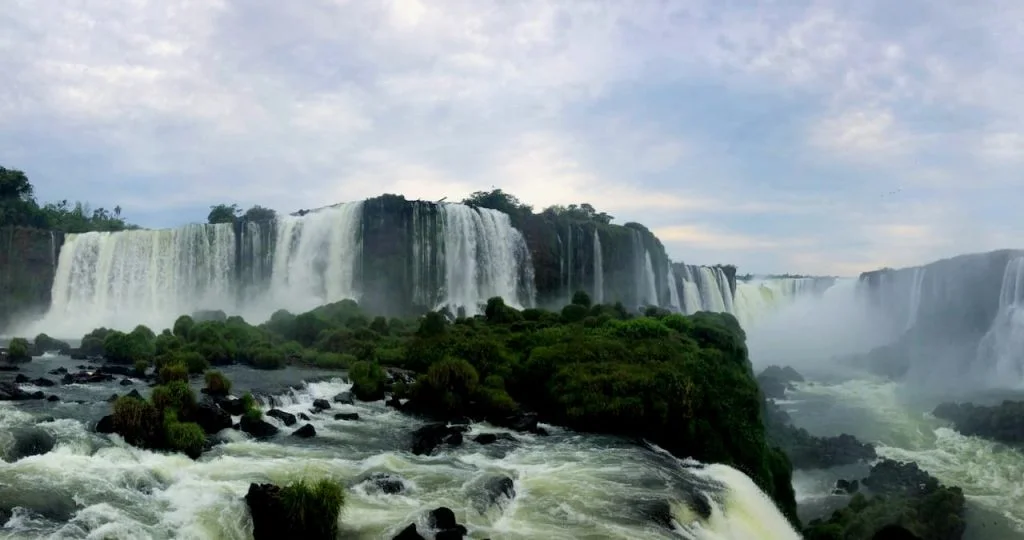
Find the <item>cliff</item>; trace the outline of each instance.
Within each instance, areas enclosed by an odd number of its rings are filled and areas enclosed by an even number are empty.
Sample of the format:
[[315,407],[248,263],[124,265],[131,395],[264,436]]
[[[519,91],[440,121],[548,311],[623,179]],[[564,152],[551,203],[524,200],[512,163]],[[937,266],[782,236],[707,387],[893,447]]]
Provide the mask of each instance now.
[[49,305],[51,288],[56,269],[56,263],[60,247],[63,241],[63,233],[20,227],[2,227],[0,231],[0,329],[4,328],[12,322],[24,318],[37,316],[46,310]]

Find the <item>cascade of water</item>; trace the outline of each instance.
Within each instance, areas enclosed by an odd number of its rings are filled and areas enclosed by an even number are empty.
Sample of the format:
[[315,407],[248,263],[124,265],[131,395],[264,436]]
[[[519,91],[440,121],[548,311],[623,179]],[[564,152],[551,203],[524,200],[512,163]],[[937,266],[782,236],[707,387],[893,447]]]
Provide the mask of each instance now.
[[789,304],[807,296],[820,295],[836,282],[831,278],[768,278],[763,280],[738,282],[734,302],[734,313],[744,328],[748,328],[767,315]]
[[443,208],[446,276],[446,288],[442,305],[465,308],[467,313],[474,314],[479,311],[479,305],[489,298],[497,296],[503,298],[508,305],[519,307],[533,305],[530,291],[521,291],[519,286],[523,278],[523,266],[529,262],[523,255],[528,252],[523,235],[512,226],[508,216],[501,212],[488,209],[477,209],[458,204],[445,204]]
[[347,299],[359,300],[358,280],[355,270],[361,254],[360,230],[362,211],[362,202],[343,204],[309,213],[300,217],[290,216],[279,218],[269,297],[273,310],[282,308],[296,313],[306,311],[322,304]]
[[603,256],[601,244],[599,235],[596,228],[593,235],[593,247],[594,253],[593,262],[593,277],[594,281],[593,288],[593,303],[600,304],[604,302],[604,279]]
[[667,264],[667,271],[670,299],[670,306],[675,311],[682,311],[683,307],[681,303],[676,281],[676,277],[670,261]]
[[904,330],[909,330],[917,323],[918,313],[920,309],[922,288],[926,271],[926,267],[916,267],[913,273],[913,283],[910,292],[907,320]]
[[656,286],[656,278],[650,254],[647,250],[644,250],[644,264],[642,277],[643,289],[643,295],[641,298],[643,305],[660,305],[659,299]]
[[100,325],[129,329],[138,324],[164,327],[179,314],[204,309],[234,305],[233,271],[235,259],[234,233],[232,224],[215,225],[191,225],[171,230],[148,230],[68,234],[60,251],[49,313],[35,326],[56,335],[67,336],[81,335]]
[[1020,387],[1024,386],[1024,257],[1015,257],[1009,261],[1005,269],[1000,291],[998,312],[989,330],[980,341],[975,362],[974,374],[983,374],[989,384],[1000,386]]
[[717,275],[721,270],[717,268],[703,266],[696,267],[694,272],[701,297],[701,306],[704,311],[719,312],[728,312],[726,300],[727,296],[731,298],[731,294],[727,295],[723,294],[723,289]]

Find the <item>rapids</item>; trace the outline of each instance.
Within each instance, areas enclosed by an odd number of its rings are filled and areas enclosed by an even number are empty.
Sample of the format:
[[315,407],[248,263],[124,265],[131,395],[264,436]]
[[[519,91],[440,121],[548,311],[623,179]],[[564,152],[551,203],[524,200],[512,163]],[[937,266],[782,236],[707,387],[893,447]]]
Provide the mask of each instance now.
[[[607,538],[788,539],[800,538],[747,476],[726,466],[675,459],[659,449],[617,438],[575,434],[549,425],[550,437],[510,432],[483,424],[474,424],[463,446],[441,450],[433,456],[413,456],[409,450],[408,434],[423,422],[376,403],[337,405],[321,414],[309,414],[318,436],[302,440],[287,435],[302,423],[288,428],[268,417],[283,430],[276,438],[258,443],[231,429],[218,435],[222,442],[195,462],[183,456],[156,453],[127,446],[117,437],[94,434],[89,427],[110,410],[105,397],[144,385],[127,386],[111,383],[41,388],[62,396],[62,402],[0,403],[0,426],[5,434],[33,428],[51,434],[57,444],[50,452],[0,464],[0,538],[251,539],[251,524],[243,498],[251,482],[284,483],[306,477],[332,476],[349,486],[349,497],[341,519],[343,535],[354,538],[390,538],[410,523],[421,519],[425,511],[442,505],[452,508],[474,538],[603,539]],[[285,411],[308,414],[314,398],[330,398],[351,387],[336,374],[298,369],[264,372],[230,366],[223,371],[235,382],[235,393],[251,388],[264,403],[274,402]],[[513,478],[516,496],[490,504],[482,484],[493,476]],[[72,370],[78,362],[48,355],[29,364],[21,371],[33,379],[60,365]],[[400,477],[405,491],[387,496],[365,478],[376,472]],[[484,432],[504,432],[517,439],[484,446],[471,440]],[[659,505],[671,509],[671,530],[656,522]],[[702,519],[689,502],[712,508],[710,519]],[[358,412],[359,421],[334,420],[336,412]],[[0,451],[12,444],[0,437]]]

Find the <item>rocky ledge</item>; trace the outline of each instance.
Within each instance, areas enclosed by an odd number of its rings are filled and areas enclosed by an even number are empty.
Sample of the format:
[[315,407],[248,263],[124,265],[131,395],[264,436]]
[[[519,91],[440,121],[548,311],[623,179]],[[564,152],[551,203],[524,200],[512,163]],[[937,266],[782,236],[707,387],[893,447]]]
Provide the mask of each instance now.
[[851,464],[863,461],[868,462],[878,458],[874,446],[869,443],[861,442],[855,437],[845,433],[837,436],[825,437],[812,436],[807,430],[793,425],[788,414],[770,400],[765,400],[763,414],[767,435],[772,444],[780,447],[790,460],[794,469],[822,469]]
[[766,398],[773,399],[784,399],[786,391],[793,389],[793,384],[799,382],[804,382],[804,377],[790,366],[783,367],[772,365],[761,372],[756,378],[759,385]]
[[856,493],[847,507],[834,512],[830,518],[811,521],[804,532],[806,540],[863,539],[882,539],[960,540],[965,532],[965,500],[961,488],[944,486],[912,462],[906,463],[885,459],[874,465],[867,478],[850,481],[840,480],[836,491],[857,492],[863,485],[866,493]]
[[1008,444],[1017,445],[1024,443],[1024,401],[1013,401],[1005,400],[1000,405],[992,406],[980,406],[969,403],[944,403],[935,408],[932,415],[952,422],[956,430],[964,435],[980,437]]

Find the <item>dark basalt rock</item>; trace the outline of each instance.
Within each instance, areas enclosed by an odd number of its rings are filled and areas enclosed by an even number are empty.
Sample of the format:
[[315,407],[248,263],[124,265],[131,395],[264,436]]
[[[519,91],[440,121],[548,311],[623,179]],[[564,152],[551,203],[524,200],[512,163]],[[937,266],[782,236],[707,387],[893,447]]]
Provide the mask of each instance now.
[[392,396],[386,400],[385,405],[394,409],[401,410],[403,407],[401,400],[397,398]]
[[798,382],[803,382],[805,378],[789,366],[783,367],[772,365],[767,368],[758,375],[756,379],[765,397],[773,399],[783,399],[786,391],[793,389],[793,383]]
[[317,413],[318,412],[329,409],[331,408],[331,404],[325,399],[320,398],[313,401],[313,406]]
[[23,390],[15,384],[11,382],[0,382],[0,401],[17,401],[30,400],[45,399],[45,395],[42,391],[38,391],[30,393]]
[[132,385],[135,383],[133,381],[127,378],[125,378],[121,380],[119,384],[122,386],[127,386]]
[[539,427],[539,417],[537,413],[529,412],[519,413],[519,414],[495,420],[494,424],[520,432],[526,432],[541,435],[548,435],[547,431],[543,428]]
[[136,389],[134,389],[129,392],[125,395],[128,397],[137,399],[142,400],[144,399],[140,392]]
[[411,524],[396,535],[392,540],[426,540],[417,530],[416,524]]
[[208,434],[214,434],[224,429],[229,429],[232,425],[232,420],[230,414],[222,409],[217,403],[208,397],[204,397],[197,405],[194,415],[194,421]]
[[106,434],[111,434],[115,433],[113,415],[106,415],[99,420],[94,428],[97,433]]
[[513,480],[509,477],[505,476],[495,476],[487,479],[484,484],[485,494],[490,505],[502,504],[503,500],[511,501],[515,497],[516,493]]
[[347,391],[338,394],[333,397],[333,402],[337,403],[353,405],[355,401],[352,393]]
[[463,525],[458,524],[453,511],[446,507],[440,507],[428,513],[428,523],[430,527],[438,531],[435,536],[435,540],[460,540],[467,534],[467,530]]
[[239,416],[245,414],[245,405],[240,398],[232,396],[213,396],[218,405],[232,416]]
[[129,377],[135,374],[134,368],[120,365],[107,364],[99,368],[97,371],[108,375],[115,376]]
[[472,439],[479,444],[486,445],[492,444],[500,440],[514,442],[518,441],[514,437],[506,433],[481,433]]
[[26,376],[23,374],[19,374],[15,376],[14,381],[14,383],[20,384],[29,383],[30,379]]
[[292,436],[302,438],[311,438],[316,436],[316,430],[312,424],[307,423],[292,433]]
[[309,421],[312,419],[305,413],[299,413],[298,418],[305,421]]
[[859,480],[852,480],[838,479],[833,490],[833,494],[841,495],[842,494],[852,494],[859,491]]
[[433,423],[422,427],[413,432],[412,437],[412,452],[416,455],[430,455],[438,447],[443,444],[447,444],[453,446],[458,446],[462,444],[463,440],[463,433],[468,429],[463,426],[449,426],[443,423]]
[[339,420],[354,421],[360,418],[358,413],[338,413],[334,415],[334,420]]
[[245,500],[252,516],[254,540],[274,540],[291,537],[282,516],[282,504],[279,487],[271,484],[250,484]]
[[18,365],[7,363],[0,363],[0,372],[15,372],[20,370],[20,367]]
[[944,403],[935,408],[933,415],[939,418],[952,422],[957,431],[968,436],[976,436],[1013,445],[1019,445],[1024,443],[1024,401],[1017,401],[1005,400],[1000,405],[992,406],[980,406],[969,403],[960,404],[954,403]]
[[277,409],[271,409],[264,414],[267,416],[272,417],[277,419],[284,423],[287,426],[291,426],[297,423],[296,415]]
[[239,429],[244,432],[258,439],[267,438],[271,437],[277,434],[279,430],[271,424],[261,419],[252,419],[243,415],[239,423]]
[[31,456],[44,454],[52,450],[55,444],[54,438],[47,432],[38,428],[32,427],[13,430],[12,434],[14,439],[14,443],[6,456],[8,461],[16,461],[22,458]]
[[55,402],[60,401],[60,400],[59,396],[55,395],[51,395],[47,397],[47,401],[51,402]]
[[914,462],[898,462],[893,460],[885,459],[871,467],[869,476],[862,481],[863,485],[871,489],[872,493],[886,495],[903,495],[914,496],[926,494],[938,488],[940,482],[924,471]]
[[872,461],[878,457],[873,445],[860,441],[847,433],[831,437],[815,437],[804,429],[793,426],[789,417],[782,409],[769,400],[763,402],[763,416],[767,437],[771,444],[780,447],[790,460],[794,469],[819,469],[851,464],[863,461]]
[[55,369],[49,371],[48,374],[53,375],[63,375],[67,373],[68,373],[68,369],[62,366]]
[[366,483],[370,489],[386,494],[397,494],[405,491],[405,482],[401,477],[392,474],[380,472],[376,472],[369,475],[362,483]]

